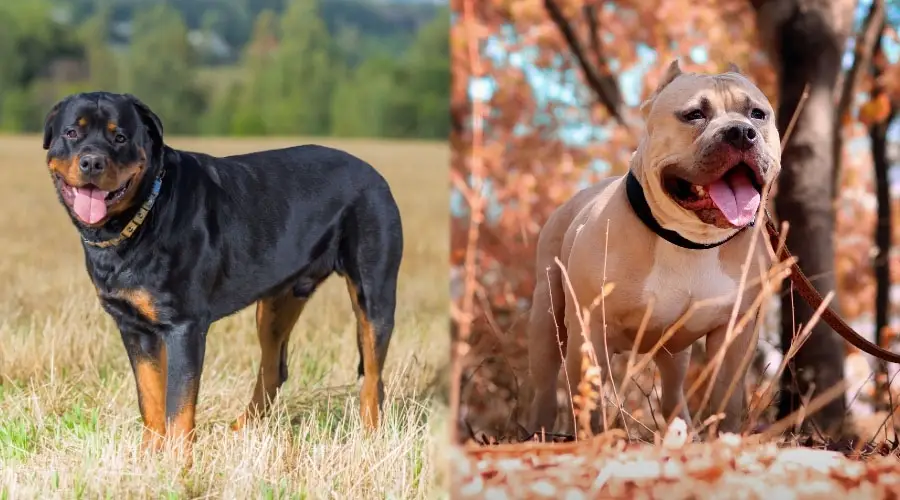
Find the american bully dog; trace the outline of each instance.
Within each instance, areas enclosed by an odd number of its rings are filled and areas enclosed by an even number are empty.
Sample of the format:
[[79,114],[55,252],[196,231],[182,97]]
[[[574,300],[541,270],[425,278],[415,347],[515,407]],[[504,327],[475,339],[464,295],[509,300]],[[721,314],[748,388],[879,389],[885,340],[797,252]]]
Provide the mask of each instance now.
[[[641,354],[649,351],[693,303],[711,299],[714,305],[698,308],[653,356],[661,377],[661,406],[666,419],[678,416],[691,423],[684,397],[684,385],[693,342],[705,337],[709,357],[726,348],[711,394],[712,409],[725,408],[720,431],[739,431],[744,406],[742,384],[748,366],[744,355],[756,345],[753,322],[738,332],[728,346],[725,333],[739,290],[743,265],[749,252],[757,252],[769,263],[764,236],[752,241],[752,226],[763,198],[762,189],[780,173],[781,142],[772,107],[764,94],[735,68],[723,74],[710,75],[682,72],[676,60],[641,109],[647,126],[625,176],[611,177],[576,194],[552,214],[540,233],[536,259],[537,286],[534,292],[528,334],[530,374],[535,388],[530,431],[552,431],[557,411],[556,393],[562,340],[569,385],[574,392],[582,376],[581,328],[577,307],[587,307],[600,295],[605,283],[615,283],[614,291],[604,299],[604,314],[593,312],[588,327],[603,377],[608,377],[607,356],[636,348]],[[739,314],[745,314],[759,284],[746,287]],[[633,344],[650,303],[653,307],[639,346]],[[555,258],[565,265],[574,295],[569,292]],[[760,259],[753,257],[749,277],[758,277]]]

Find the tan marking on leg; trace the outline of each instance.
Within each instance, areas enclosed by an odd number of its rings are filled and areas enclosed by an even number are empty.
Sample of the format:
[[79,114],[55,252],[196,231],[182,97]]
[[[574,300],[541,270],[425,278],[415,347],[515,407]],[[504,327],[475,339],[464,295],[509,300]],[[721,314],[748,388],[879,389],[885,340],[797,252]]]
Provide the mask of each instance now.
[[377,428],[379,421],[379,383],[381,379],[381,369],[376,350],[376,344],[374,328],[359,304],[357,289],[350,279],[346,279],[347,285],[357,320],[357,335],[361,348],[363,359],[364,378],[360,393],[360,415],[365,427],[372,429]]
[[130,303],[142,316],[154,323],[158,321],[158,313],[152,296],[144,289],[128,289],[126,290],[119,290],[114,293],[115,296]]
[[232,430],[239,430],[245,426],[251,418],[256,418],[265,414],[270,406],[283,382],[281,364],[287,360],[282,358],[282,350],[286,348],[292,331],[308,300],[294,297],[290,291],[277,297],[263,299],[257,302],[256,318],[257,324],[257,331],[261,349],[261,357],[257,378],[252,397],[247,409],[232,425]]
[[186,467],[190,467],[192,462],[191,454],[193,445],[196,438],[195,426],[196,412],[196,403],[199,384],[199,378],[192,380],[184,395],[183,401],[179,402],[176,414],[167,424],[166,437],[173,445],[176,451],[180,454],[187,460]]
[[142,360],[137,363],[134,371],[138,395],[139,406],[142,416],[144,428],[141,449],[147,451],[156,451],[161,449],[166,432],[165,402],[166,384],[166,351],[163,345],[159,362],[148,360]]

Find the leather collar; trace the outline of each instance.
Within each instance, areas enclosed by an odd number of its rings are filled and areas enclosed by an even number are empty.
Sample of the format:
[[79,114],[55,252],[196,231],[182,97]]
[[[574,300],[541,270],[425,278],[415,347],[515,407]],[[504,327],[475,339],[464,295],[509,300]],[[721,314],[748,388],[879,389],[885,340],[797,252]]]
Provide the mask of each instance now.
[[693,250],[701,250],[715,248],[727,242],[739,234],[748,227],[753,226],[755,221],[737,231],[732,235],[721,241],[708,244],[702,244],[686,239],[676,232],[662,227],[654,217],[647,202],[642,186],[630,169],[625,179],[627,197],[631,207],[640,220],[654,233],[668,242],[680,247]]
[[92,241],[82,237],[85,244],[95,247],[102,248],[106,248],[118,245],[125,240],[131,237],[144,221],[147,216],[154,205],[160,193],[162,179],[165,172],[163,169],[154,181],[151,192],[137,212],[121,232],[119,235],[112,239],[100,241]]

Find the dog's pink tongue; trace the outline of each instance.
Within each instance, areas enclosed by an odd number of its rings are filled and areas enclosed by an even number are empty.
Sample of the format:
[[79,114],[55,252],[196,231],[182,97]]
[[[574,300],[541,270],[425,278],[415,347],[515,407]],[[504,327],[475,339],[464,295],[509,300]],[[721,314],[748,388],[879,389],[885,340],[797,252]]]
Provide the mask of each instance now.
[[77,216],[83,221],[87,223],[93,224],[98,222],[106,216],[107,208],[105,199],[109,192],[92,187],[83,187],[81,188],[73,188],[74,192],[74,198],[73,209]]
[[738,227],[746,226],[755,218],[760,202],[760,195],[753,186],[747,175],[741,171],[726,175],[707,187],[710,197],[720,211],[733,226]]

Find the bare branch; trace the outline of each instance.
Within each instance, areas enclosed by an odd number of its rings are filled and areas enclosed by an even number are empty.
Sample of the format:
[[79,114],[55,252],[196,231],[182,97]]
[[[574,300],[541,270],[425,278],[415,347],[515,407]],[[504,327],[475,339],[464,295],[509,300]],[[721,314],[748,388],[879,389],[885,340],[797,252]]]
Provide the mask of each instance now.
[[754,9],[758,11],[766,1],[767,0],[751,0],[750,3]]
[[[873,271],[876,281],[875,322],[874,340],[877,345],[886,347],[883,336],[885,329],[889,327],[890,293],[890,265],[889,252],[891,245],[892,233],[890,199],[890,190],[888,172],[890,164],[887,151],[888,147],[887,131],[896,111],[896,104],[891,102],[889,115],[882,121],[877,120],[869,126],[869,134],[875,179],[875,186],[877,205],[877,219],[875,239],[876,256],[873,260]],[[874,100],[885,93],[885,89],[879,80],[885,69],[883,64],[878,64],[879,57],[883,52],[882,38],[886,25],[883,14],[882,19],[877,26],[877,34],[873,48],[869,56],[871,63],[867,62],[875,82],[870,96]],[[877,360],[875,381],[875,411],[889,410],[885,405],[889,392],[887,367],[883,360]]]
[[[575,57],[584,74],[587,83],[601,102],[620,125],[627,127],[622,111],[623,104],[615,77],[607,70],[603,74],[587,60],[587,55],[570,23],[564,16],[557,3],[553,0],[543,0],[550,17],[565,39],[572,53]],[[601,62],[601,67],[606,66],[605,58],[601,57],[602,52],[598,52],[597,57]]]
[[856,37],[854,47],[854,58],[852,66],[844,76],[837,102],[833,127],[833,138],[832,150],[834,164],[832,197],[836,200],[842,163],[843,139],[842,129],[844,116],[849,113],[862,68],[868,67],[869,61],[872,57],[876,42],[883,31],[882,27],[885,19],[885,9],[884,0],[873,0],[870,8]]
[[[486,113],[485,104],[481,99],[473,98],[472,105],[472,148],[470,160],[471,164],[471,190],[473,194],[470,200],[470,221],[468,231],[464,270],[465,270],[464,289],[456,327],[453,331],[451,363],[452,371],[452,382],[450,398],[451,415],[458,418],[460,414],[460,384],[462,379],[463,359],[468,351],[468,342],[474,316],[474,300],[477,286],[476,279],[477,266],[476,255],[478,248],[479,230],[483,217],[484,201],[482,187],[484,177],[483,138],[483,120]],[[484,75],[478,50],[479,39],[473,26],[475,22],[474,4],[473,0],[467,0],[464,5],[464,19],[468,41],[469,59],[472,68],[471,75]],[[459,442],[459,422],[454,419],[450,429],[451,438],[455,444]]]

